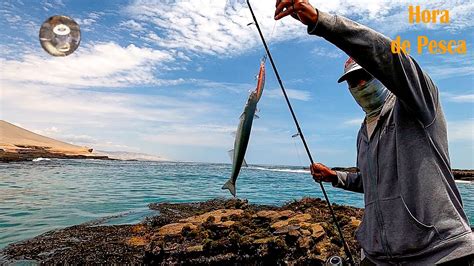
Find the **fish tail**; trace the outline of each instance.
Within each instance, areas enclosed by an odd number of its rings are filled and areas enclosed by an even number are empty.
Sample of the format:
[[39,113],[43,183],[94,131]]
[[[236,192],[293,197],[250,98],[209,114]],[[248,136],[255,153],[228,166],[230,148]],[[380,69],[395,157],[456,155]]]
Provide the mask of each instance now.
[[228,189],[233,196],[235,197],[236,195],[236,191],[235,184],[233,184],[232,179],[229,179],[222,187],[222,189]]

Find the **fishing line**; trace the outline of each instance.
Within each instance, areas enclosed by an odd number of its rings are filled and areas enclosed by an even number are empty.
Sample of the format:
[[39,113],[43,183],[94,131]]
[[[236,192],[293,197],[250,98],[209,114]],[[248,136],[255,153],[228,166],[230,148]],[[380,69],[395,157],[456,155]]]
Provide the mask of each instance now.
[[300,155],[298,147],[297,147],[295,138],[299,136],[298,132],[297,134],[292,135],[292,139],[296,152],[298,160],[300,166],[304,166],[303,165]]
[[273,40],[273,36],[275,31],[276,25],[278,21],[275,20],[273,27],[273,28],[270,35],[269,40],[270,44]]
[[[278,82],[283,93],[288,106],[296,126],[299,135],[302,141],[311,164],[313,166],[314,162],[303,134],[298,121],[292,107],[285,89],[280,77],[279,73],[274,62],[271,54],[268,47],[258,23],[253,10],[250,4],[249,0],[247,0],[247,5],[248,5],[252,15],[252,17],[257,28],[261,39],[275,74]],[[322,191],[335,224],[342,241],[346,255],[350,264],[355,266],[353,259],[342,232],[326,192],[324,187],[321,181],[317,181],[320,185]]]

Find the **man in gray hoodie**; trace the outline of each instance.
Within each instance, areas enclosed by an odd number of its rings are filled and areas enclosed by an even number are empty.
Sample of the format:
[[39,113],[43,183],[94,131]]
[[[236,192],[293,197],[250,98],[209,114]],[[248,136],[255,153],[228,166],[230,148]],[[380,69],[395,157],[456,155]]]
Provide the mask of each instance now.
[[450,165],[448,149],[446,122],[441,106],[438,89],[431,79],[408,54],[391,52],[391,40],[378,32],[343,17],[326,13],[314,8],[305,0],[277,0],[275,15],[277,20],[289,15],[307,25],[308,33],[322,37],[336,46],[350,56],[344,67],[344,73],[338,82],[347,81],[350,92],[366,114],[357,137],[357,166],[360,172],[350,173],[333,171],[320,163],[311,166],[312,175],[316,181],[332,182],[334,186],[364,194],[365,208],[363,220],[355,236],[363,249],[363,255],[367,257],[369,262],[379,265],[432,265],[436,264],[463,265],[472,265],[474,237],[464,210],[460,194],[455,184]]

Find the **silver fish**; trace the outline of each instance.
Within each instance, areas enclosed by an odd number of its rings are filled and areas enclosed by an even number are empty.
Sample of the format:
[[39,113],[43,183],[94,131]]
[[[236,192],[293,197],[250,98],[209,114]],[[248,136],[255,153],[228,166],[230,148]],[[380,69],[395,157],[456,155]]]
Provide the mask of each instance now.
[[235,198],[236,195],[236,189],[235,187],[237,178],[239,174],[242,164],[246,165],[244,158],[250,137],[251,129],[256,110],[257,104],[262,95],[265,82],[265,66],[266,56],[264,56],[261,61],[257,82],[257,86],[255,90],[251,92],[248,99],[240,119],[236,134],[233,152],[231,149],[233,163],[231,176],[227,182],[223,185],[222,189],[228,189]]

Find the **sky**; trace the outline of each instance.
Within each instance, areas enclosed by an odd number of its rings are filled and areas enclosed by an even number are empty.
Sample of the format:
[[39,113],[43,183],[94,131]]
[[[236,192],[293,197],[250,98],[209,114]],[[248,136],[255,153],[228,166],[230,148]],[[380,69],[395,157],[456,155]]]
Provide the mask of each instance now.
[[[94,1],[90,0],[3,0],[0,7],[0,119],[50,137],[100,150],[139,152],[161,156],[172,160],[225,163],[230,163],[227,151],[232,148],[239,118],[250,91],[255,88],[259,63],[264,51],[255,26],[246,24],[253,22],[248,8],[242,0],[167,0]],[[253,0],[253,6],[305,136],[314,159],[329,166],[354,166],[356,157],[356,138],[364,113],[352,98],[345,83],[337,84],[347,55],[323,39],[307,34],[305,26],[289,17],[277,22],[273,19],[275,0]],[[344,16],[370,27],[392,38],[399,36],[416,44],[417,36],[424,35],[433,40],[466,40],[468,53],[437,55],[426,52],[412,55],[438,86],[447,122],[452,168],[474,168],[474,132],[473,19],[474,2],[453,0],[439,1],[368,0],[336,1],[309,1],[313,6],[327,12]],[[268,63],[265,89],[258,105],[260,119],[255,119],[245,161],[251,164],[293,165],[309,166],[301,140],[292,137],[296,130],[270,64]],[[81,45],[74,53],[66,57],[52,57],[42,49],[38,37],[41,24],[52,15],[65,15],[74,19],[81,27]],[[408,24],[408,5],[420,5],[421,9],[449,9],[450,23]]]

